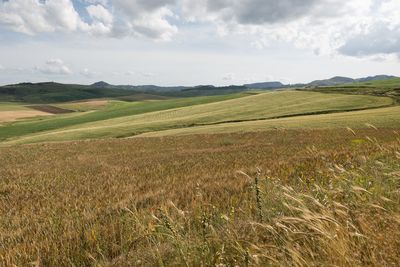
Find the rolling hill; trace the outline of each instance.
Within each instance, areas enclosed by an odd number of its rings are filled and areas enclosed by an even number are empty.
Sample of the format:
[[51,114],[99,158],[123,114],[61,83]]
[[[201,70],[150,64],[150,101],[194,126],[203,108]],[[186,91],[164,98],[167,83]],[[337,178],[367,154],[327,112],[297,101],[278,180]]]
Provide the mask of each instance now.
[[355,79],[347,77],[336,76],[332,78],[323,80],[317,80],[307,84],[305,86],[309,87],[324,86],[332,86],[346,84],[354,84],[366,82],[381,81],[389,80],[398,78],[399,77],[388,75],[375,75],[377,76],[372,76]]
[[[256,121],[305,115],[309,115],[366,109],[387,106],[394,102],[391,98],[368,96],[361,96],[338,94],[326,94],[311,92],[289,91],[279,91],[281,92],[264,93],[237,98],[210,103],[199,104],[198,98],[191,103],[185,102],[185,99],[163,101],[147,103],[138,103],[134,106],[127,106],[109,110],[93,112],[84,116],[68,115],[62,118],[54,118],[36,122],[20,123],[4,127],[0,133],[0,138],[9,143],[27,143],[36,142],[73,140],[112,137],[127,137],[149,132],[206,125],[212,125],[248,121]],[[186,106],[182,107],[184,102]]]

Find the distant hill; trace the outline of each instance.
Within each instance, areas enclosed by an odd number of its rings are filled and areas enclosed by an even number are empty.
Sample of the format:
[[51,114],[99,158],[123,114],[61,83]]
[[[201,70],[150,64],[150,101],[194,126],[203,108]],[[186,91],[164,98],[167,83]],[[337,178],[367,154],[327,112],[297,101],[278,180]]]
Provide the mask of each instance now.
[[309,86],[330,86],[334,85],[348,83],[352,83],[356,81],[352,78],[337,76],[334,77],[329,79],[321,80],[316,80],[306,85]]
[[285,85],[280,82],[275,81],[273,82],[264,82],[248,84],[244,84],[245,87],[251,89],[272,89],[285,87]]
[[392,79],[397,78],[399,77],[387,75],[377,75],[375,76],[370,76],[363,78],[356,79],[356,82],[361,82],[378,81]]
[[252,89],[263,90],[273,90],[283,88],[313,88],[342,85],[352,85],[357,86],[358,82],[365,87],[365,83],[380,84],[387,81],[393,80],[396,76],[380,75],[356,79],[338,76],[324,80],[317,80],[307,84],[283,84],[277,81],[273,82],[264,82],[241,85],[235,85],[218,87],[213,85],[185,86],[169,86],[143,85],[113,85],[101,80],[91,85],[65,84],[52,82],[32,83],[24,83],[2,86],[0,86],[0,101],[17,101],[29,103],[52,103],[99,98],[111,98],[136,99],[135,95],[142,94],[151,95],[153,99],[158,97],[182,97],[201,96],[224,95],[234,93],[246,92]]
[[43,83],[24,83],[2,86],[0,88],[0,101],[17,101],[31,103],[53,103],[71,101],[89,99],[109,97],[115,98],[116,97],[128,96],[134,94],[135,92],[111,88],[105,88],[87,85],[65,84],[50,82],[45,82]]
[[94,83],[90,86],[101,88],[110,87],[111,85],[103,81],[99,81],[99,82]]
[[307,84],[305,85],[309,87],[322,86],[331,86],[343,84],[347,84],[359,82],[378,81],[390,79],[397,78],[396,76],[382,75],[377,75],[375,76],[371,76],[363,78],[354,79],[347,77],[336,76],[332,78],[323,80],[317,80]]

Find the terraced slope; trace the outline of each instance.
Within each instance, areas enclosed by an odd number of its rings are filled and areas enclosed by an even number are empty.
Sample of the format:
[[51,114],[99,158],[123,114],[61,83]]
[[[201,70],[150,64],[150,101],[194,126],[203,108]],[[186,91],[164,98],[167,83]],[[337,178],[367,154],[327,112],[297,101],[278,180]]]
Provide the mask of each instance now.
[[358,95],[328,94],[310,92],[282,91],[261,94],[219,102],[166,110],[116,118],[81,124],[43,133],[29,135],[13,140],[7,143],[26,143],[50,141],[76,140],[83,139],[111,137],[126,137],[148,132],[191,127],[201,125],[225,124],[230,122],[255,121],[305,115],[367,109],[391,105],[394,101],[390,98]]

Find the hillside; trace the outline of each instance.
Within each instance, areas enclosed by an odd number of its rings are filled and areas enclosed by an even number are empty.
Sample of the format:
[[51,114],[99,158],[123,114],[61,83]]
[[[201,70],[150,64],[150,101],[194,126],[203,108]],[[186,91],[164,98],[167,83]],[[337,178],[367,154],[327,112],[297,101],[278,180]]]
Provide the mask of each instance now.
[[[264,93],[228,100],[205,104],[190,105],[185,102],[173,102],[179,100],[171,100],[148,103],[137,103],[135,108],[129,105],[129,112],[117,110],[113,111],[109,110],[93,112],[83,116],[70,115],[59,120],[55,118],[36,122],[20,123],[4,127],[0,133],[0,137],[4,142],[7,138],[8,143],[23,143],[87,139],[111,137],[128,137],[147,132],[190,127],[204,125],[209,125],[233,122],[267,120],[278,118],[305,115],[367,109],[391,105],[393,101],[389,98],[381,98],[370,96],[357,96],[338,94],[325,94],[310,92],[283,91],[271,93]],[[178,103],[185,103],[186,107],[179,107]],[[153,110],[149,109],[153,105]]]
[[332,86],[346,84],[354,84],[366,82],[381,81],[383,81],[397,78],[399,77],[387,75],[375,75],[377,76],[372,76],[355,79],[347,77],[336,76],[332,78],[323,80],[317,80],[306,84],[307,87],[324,86]]
[[39,261],[44,266],[80,266],[226,266],[399,266],[400,215],[399,186],[398,142],[392,130],[357,130],[355,134],[344,129],[336,130],[285,130],[254,133],[210,134],[172,137],[95,140],[88,142],[64,142],[0,148],[0,199],[2,248],[0,254],[0,266],[28,266]]
[[134,92],[124,90],[109,88],[101,88],[83,85],[60,84],[60,83],[47,82],[45,83],[25,83],[13,85],[9,85],[0,87],[0,101],[14,101],[30,103],[53,103],[87,99],[102,98],[108,97],[112,98],[132,95]]
[[359,82],[348,84],[340,84],[333,86],[319,86],[312,88],[305,89],[312,91],[330,93],[358,94],[371,95],[382,96],[386,96],[391,97],[397,101],[400,101],[400,78],[392,78],[394,79],[380,80],[373,80],[366,82]]
[[[246,96],[245,94],[231,94],[233,95],[213,96],[186,98],[157,101],[123,102],[125,101],[113,101],[107,105],[102,109],[92,112],[80,112],[46,118],[40,118],[36,120],[22,121],[16,123],[4,125],[0,125],[0,141],[12,137],[16,137],[29,134],[57,129],[86,123],[99,121],[140,114],[157,111],[177,108],[214,102]],[[76,109],[82,109],[81,104],[77,103],[60,104],[61,107]]]

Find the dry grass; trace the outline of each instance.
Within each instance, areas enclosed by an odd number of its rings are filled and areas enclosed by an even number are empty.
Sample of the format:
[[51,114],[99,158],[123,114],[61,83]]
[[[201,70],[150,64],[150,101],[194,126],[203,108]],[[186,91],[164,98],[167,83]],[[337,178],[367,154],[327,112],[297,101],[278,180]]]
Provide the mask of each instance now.
[[40,116],[45,116],[54,115],[51,113],[49,113],[37,110],[19,110],[15,111],[0,111],[0,123],[16,121],[16,120],[30,118]]
[[108,140],[32,145],[2,148],[0,154],[0,265],[9,266],[135,266],[174,266],[178,265],[199,266],[398,266],[400,262],[400,188],[399,139],[393,130],[347,130],[292,131],[273,131],[258,133]]

